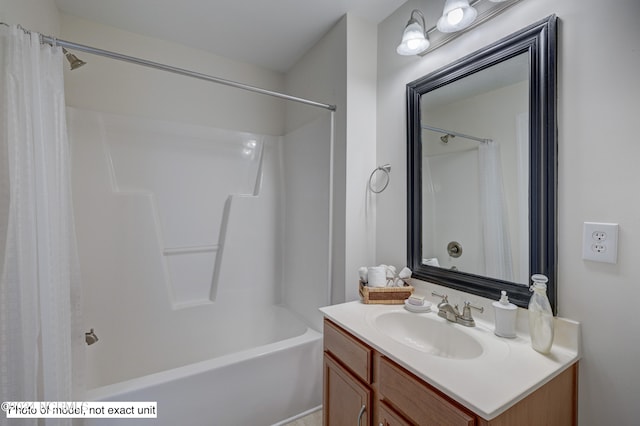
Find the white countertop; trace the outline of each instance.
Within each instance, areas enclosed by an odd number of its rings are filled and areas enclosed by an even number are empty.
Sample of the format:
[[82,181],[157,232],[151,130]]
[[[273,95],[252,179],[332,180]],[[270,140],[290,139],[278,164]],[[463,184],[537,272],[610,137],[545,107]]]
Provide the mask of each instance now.
[[400,343],[378,329],[371,320],[382,313],[393,312],[425,316],[436,321],[447,323],[445,319],[438,317],[436,307],[432,306],[432,312],[419,314],[407,312],[402,305],[369,305],[358,301],[320,308],[327,317],[422,379],[487,420],[493,419],[558,375],[580,358],[579,323],[561,318],[555,318],[555,339],[550,354],[542,355],[531,348],[529,336],[520,332],[514,340],[497,337],[493,332],[493,325],[476,319],[476,327],[467,327],[449,321],[448,325],[474,337],[483,348],[483,353],[475,358],[462,360],[441,357],[423,352]]

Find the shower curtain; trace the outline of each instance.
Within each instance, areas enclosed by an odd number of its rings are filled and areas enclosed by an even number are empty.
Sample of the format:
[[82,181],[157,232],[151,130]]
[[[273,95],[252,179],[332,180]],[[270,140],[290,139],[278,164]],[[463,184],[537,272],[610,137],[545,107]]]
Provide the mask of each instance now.
[[[61,48],[41,45],[38,33],[27,34],[20,27],[0,25],[0,189],[0,401],[71,401],[81,398],[79,386],[84,355],[84,336],[80,324],[79,274],[73,224],[70,188],[70,156],[66,132],[63,75],[63,55]],[[14,419],[18,425],[71,425],[71,419]]]
[[508,218],[504,196],[502,171],[499,146],[494,140],[479,145],[479,172],[480,208],[483,232],[483,238],[485,261],[485,272],[487,276],[509,281],[513,281],[513,272],[511,246],[510,242]]

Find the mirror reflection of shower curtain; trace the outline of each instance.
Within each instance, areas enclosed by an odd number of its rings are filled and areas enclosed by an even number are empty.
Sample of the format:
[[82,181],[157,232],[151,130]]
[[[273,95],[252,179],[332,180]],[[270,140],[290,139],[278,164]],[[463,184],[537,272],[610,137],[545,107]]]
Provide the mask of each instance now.
[[437,252],[436,242],[437,238],[435,234],[437,232],[436,219],[437,211],[435,197],[435,190],[431,172],[430,161],[434,161],[425,155],[422,164],[422,213],[423,220],[422,229],[422,257],[434,257]]
[[485,259],[485,275],[508,281],[513,281],[513,273],[511,247],[509,233],[508,218],[504,196],[502,168],[500,158],[500,151],[498,143],[493,141],[480,144],[479,149],[479,173],[480,209],[483,232],[483,240]]
[[529,142],[529,113],[518,113],[516,117],[517,186],[518,190],[517,215],[517,223],[519,247],[517,261],[519,265],[516,281],[524,285],[528,285],[530,273],[529,268]]

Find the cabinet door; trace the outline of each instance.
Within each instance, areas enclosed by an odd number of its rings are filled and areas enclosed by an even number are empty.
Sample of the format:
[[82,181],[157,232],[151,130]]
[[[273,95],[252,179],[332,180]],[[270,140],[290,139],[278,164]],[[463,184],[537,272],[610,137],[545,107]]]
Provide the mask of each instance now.
[[378,406],[378,426],[412,426],[410,422],[407,421],[402,417],[394,412],[389,408],[385,406],[385,405],[382,401]]
[[327,426],[366,426],[370,425],[371,413],[371,392],[369,388],[354,377],[331,358],[328,354],[324,354],[324,403],[323,424]]

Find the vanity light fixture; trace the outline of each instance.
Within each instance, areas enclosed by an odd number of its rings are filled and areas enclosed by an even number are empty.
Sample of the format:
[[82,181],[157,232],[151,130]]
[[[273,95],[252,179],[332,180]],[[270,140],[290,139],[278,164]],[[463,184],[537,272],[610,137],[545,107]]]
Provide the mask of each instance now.
[[[415,9],[411,13],[410,18],[404,30],[401,42],[396,49],[397,53],[404,56],[420,54],[428,48],[430,44],[427,35],[424,15],[419,10]],[[413,15],[418,15],[421,21],[420,23]]]
[[414,9],[411,13],[411,17],[404,30],[401,44],[395,49],[399,55],[415,55],[422,56],[454,40],[462,34],[475,28],[487,21],[497,16],[522,0],[446,0],[443,10],[443,15],[438,20],[437,24],[429,28],[425,28],[425,16],[418,10]]
[[464,29],[471,25],[476,18],[478,13],[474,7],[470,6],[468,0],[446,0],[442,15],[437,22],[437,26],[438,30],[444,33],[450,33],[459,31]]

